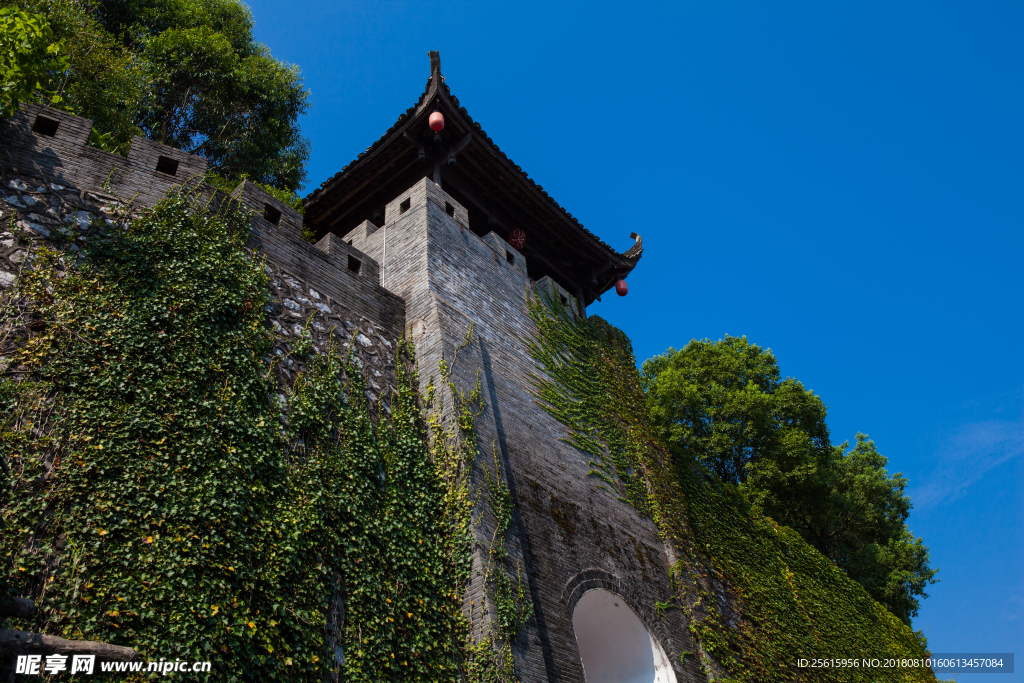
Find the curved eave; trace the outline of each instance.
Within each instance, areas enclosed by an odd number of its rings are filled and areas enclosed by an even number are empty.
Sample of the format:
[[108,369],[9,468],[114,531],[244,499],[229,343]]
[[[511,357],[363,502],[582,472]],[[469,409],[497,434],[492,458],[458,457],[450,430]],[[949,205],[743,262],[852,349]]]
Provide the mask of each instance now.
[[624,253],[619,253],[593,233],[588,230],[499,148],[450,91],[439,71],[439,60],[432,54],[433,72],[415,106],[408,108],[385,133],[349,164],[302,200],[310,217],[317,215],[317,204],[326,199],[334,189],[359,176],[361,171],[373,163],[382,152],[393,144],[405,146],[410,143],[400,139],[405,133],[427,118],[436,105],[441,109],[450,125],[455,123],[469,133],[471,140],[464,150],[474,146],[489,156],[512,177],[518,179],[519,186],[529,194],[539,206],[546,208],[548,215],[554,217],[582,242],[595,246],[602,259],[607,259],[612,279],[599,278],[596,286],[591,285],[591,300],[611,288],[616,280],[627,276],[642,256],[642,246],[639,242]]

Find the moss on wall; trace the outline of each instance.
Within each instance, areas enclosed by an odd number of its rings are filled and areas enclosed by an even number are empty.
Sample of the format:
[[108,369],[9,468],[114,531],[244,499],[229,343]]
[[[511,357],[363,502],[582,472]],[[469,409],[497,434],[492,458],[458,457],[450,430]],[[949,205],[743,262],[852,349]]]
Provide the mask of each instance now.
[[[654,520],[679,557],[672,568],[674,600],[656,608],[686,610],[692,633],[701,647],[700,660],[719,680],[764,683],[770,681],[883,681],[936,680],[930,670],[910,667],[864,667],[864,660],[914,659],[925,656],[912,631],[794,532],[753,511],[733,488],[706,477],[697,467],[678,470],[650,429],[641,381],[627,336],[597,317],[578,320],[556,301],[533,299],[528,303],[538,331],[529,348],[542,373],[535,378],[536,394],[544,408],[569,429],[569,441],[591,457],[590,477]],[[799,660],[856,660],[856,667],[798,668]]]

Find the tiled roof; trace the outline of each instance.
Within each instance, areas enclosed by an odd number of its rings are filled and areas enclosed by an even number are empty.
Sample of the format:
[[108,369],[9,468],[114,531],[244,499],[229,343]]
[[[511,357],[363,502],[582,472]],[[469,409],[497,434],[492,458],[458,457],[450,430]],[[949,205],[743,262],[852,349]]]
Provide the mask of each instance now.
[[[519,166],[515,164],[493,141],[483,130],[480,124],[472,119],[465,107],[460,106],[458,98],[453,95],[441,75],[439,87],[443,87],[446,94],[457,108],[459,113],[479,135],[497,156],[516,171],[528,186],[540,193],[551,207],[568,219],[569,223],[613,255],[630,260],[638,260],[643,252],[642,243],[637,235],[633,237],[638,240],[633,247],[621,254],[588,230],[553,198]],[[416,105],[406,110],[386,132],[355,159],[323,183],[303,200],[307,206],[315,202],[331,187],[343,181],[354,167],[358,165],[370,154],[398,135],[409,121],[414,118],[422,108],[426,99],[431,93],[431,87],[434,77],[433,73],[428,80],[424,91],[420,96]],[[439,63],[436,72],[440,76]]]

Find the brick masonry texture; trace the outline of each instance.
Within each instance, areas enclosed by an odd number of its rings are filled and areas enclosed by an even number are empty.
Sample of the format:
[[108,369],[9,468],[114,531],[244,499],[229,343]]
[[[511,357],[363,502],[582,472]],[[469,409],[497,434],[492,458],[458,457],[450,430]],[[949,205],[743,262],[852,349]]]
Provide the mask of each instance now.
[[[516,506],[508,541],[510,566],[521,566],[535,613],[513,645],[517,674],[523,682],[559,681],[584,683],[584,675],[572,626],[572,610],[585,591],[602,587],[621,596],[661,644],[673,664],[678,682],[707,681],[684,653],[695,651],[682,610],[670,609],[659,617],[654,605],[672,598],[668,569],[672,556],[652,523],[587,476],[590,458],[564,441],[566,429],[539,407],[532,393],[531,376],[538,372],[527,352],[526,341],[535,331],[526,309],[531,288],[563,296],[575,314],[576,299],[546,278],[537,284],[529,280],[522,255],[492,232],[481,238],[469,229],[467,210],[426,177],[387,204],[383,227],[366,222],[342,237],[328,234],[314,247],[301,239],[302,215],[246,181],[230,197],[253,213],[252,247],[262,254],[271,285],[267,322],[276,332],[277,377],[282,395],[302,367],[286,355],[295,336],[308,331],[320,353],[333,344],[354,348],[374,410],[390,410],[386,399],[395,383],[393,364],[397,341],[405,336],[415,343],[422,387],[434,380],[441,357],[452,363],[455,385],[468,392],[480,377],[486,409],[477,420],[480,454],[473,475],[478,490],[496,453],[501,477],[509,484]],[[35,247],[59,237],[74,252],[96,231],[112,229],[119,212],[134,212],[157,203],[172,188],[205,173],[204,160],[137,137],[126,159],[84,145],[92,123],[80,118],[28,104],[21,113],[0,124],[0,170],[3,174],[2,220],[14,217],[16,229],[0,232],[0,298],[7,297]],[[492,611],[480,571],[495,523],[478,495],[475,570],[466,594],[466,609]],[[59,122],[53,137],[32,130],[39,115]],[[211,205],[229,198],[191,180]],[[156,170],[160,156],[178,162],[175,176]],[[469,345],[456,351],[472,326],[474,334]],[[5,342],[12,349],[24,335],[15,335]],[[0,370],[17,373],[0,358]]]
[[[620,594],[657,638],[675,664],[678,681],[702,680],[696,669],[685,670],[679,664],[682,653],[694,651],[682,612],[670,609],[663,619],[656,617],[654,603],[670,600],[669,556],[654,524],[588,478],[589,458],[565,442],[566,429],[536,405],[529,376],[537,372],[524,343],[535,331],[527,312],[527,297],[531,284],[517,257],[509,264],[505,251],[516,251],[492,233],[482,239],[468,229],[463,208],[429,179],[423,179],[386,206],[386,224],[367,235],[365,225],[350,233],[354,245],[381,257],[382,282],[406,301],[407,330],[415,344],[424,385],[443,354],[450,363],[472,324],[475,333],[469,347],[459,350],[454,372],[457,386],[471,388],[480,370],[486,410],[477,420],[482,466],[495,450],[517,505],[514,521],[514,537],[509,544],[510,558],[524,567],[536,613],[515,645],[517,671],[523,681],[585,681],[572,628],[572,609],[583,591],[574,589],[604,587]],[[481,509],[478,542],[486,548],[494,523]],[[467,595],[476,607],[486,600],[479,576],[475,576]],[[484,477],[477,469],[477,484]]]

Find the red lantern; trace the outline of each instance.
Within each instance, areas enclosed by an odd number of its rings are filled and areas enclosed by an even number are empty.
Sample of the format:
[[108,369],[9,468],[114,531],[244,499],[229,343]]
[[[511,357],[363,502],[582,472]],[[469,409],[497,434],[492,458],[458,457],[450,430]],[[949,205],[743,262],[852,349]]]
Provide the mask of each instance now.
[[444,128],[445,122],[442,112],[434,111],[429,117],[428,121],[430,129],[435,132],[439,132]]
[[523,230],[516,228],[511,231],[508,242],[514,249],[521,250],[525,244],[526,236]]
[[615,283],[615,287],[616,293],[620,296],[626,296],[628,292],[628,286],[625,280],[620,279]]

